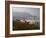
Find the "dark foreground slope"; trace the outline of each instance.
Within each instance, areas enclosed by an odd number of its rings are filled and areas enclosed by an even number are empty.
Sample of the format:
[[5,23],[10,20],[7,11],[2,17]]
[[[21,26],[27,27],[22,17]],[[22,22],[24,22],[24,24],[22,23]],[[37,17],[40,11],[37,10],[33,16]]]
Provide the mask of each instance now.
[[35,24],[29,24],[29,22],[27,22],[23,23],[18,20],[14,20],[13,23],[13,30],[34,30],[41,29],[37,26],[41,25],[39,23]]

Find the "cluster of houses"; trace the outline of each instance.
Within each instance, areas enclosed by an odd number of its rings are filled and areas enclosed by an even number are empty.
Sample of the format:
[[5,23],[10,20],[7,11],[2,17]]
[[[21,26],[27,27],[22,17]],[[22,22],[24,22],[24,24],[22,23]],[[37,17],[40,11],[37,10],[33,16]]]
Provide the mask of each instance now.
[[25,23],[26,22],[30,24],[34,24],[35,22],[34,17],[31,17],[31,19],[26,19],[24,18],[20,20],[20,22]]

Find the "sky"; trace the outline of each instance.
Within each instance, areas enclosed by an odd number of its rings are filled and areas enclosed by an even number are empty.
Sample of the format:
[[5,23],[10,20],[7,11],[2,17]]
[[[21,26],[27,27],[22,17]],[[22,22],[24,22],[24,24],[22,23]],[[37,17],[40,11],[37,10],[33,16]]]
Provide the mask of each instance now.
[[35,8],[23,7],[14,7],[12,8],[13,16],[18,12],[18,13],[22,13],[23,15],[23,11],[24,12],[28,13],[34,16],[38,16],[39,18],[40,14],[40,8]]

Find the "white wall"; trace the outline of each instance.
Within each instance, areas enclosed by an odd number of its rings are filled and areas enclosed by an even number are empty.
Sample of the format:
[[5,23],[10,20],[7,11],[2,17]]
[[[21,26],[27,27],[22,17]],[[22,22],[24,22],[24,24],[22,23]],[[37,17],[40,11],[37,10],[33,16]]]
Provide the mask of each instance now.
[[6,0],[0,0],[0,38],[2,37],[3,38],[5,34],[5,18],[4,20],[5,16],[5,2],[4,1]]
[[[5,7],[5,3],[4,3],[5,1],[4,0],[0,0],[0,38],[4,38],[5,35],[5,10],[4,10],[5,9],[4,7]],[[41,36],[26,36],[26,37],[16,37],[16,38],[46,38],[46,36],[45,35],[41,35]],[[45,0],[23,0],[23,1],[28,1],[31,2],[32,1],[32,2],[45,2]],[[22,1],[22,0],[19,0],[19,1]],[[46,13],[45,13],[45,16],[46,16]],[[11,38],[13,38],[12,36]],[[45,24],[46,25],[46,23]],[[18,1],[18,0],[17,1]],[[46,21],[46,20],[45,21]],[[45,27],[46,27],[46,26]],[[14,38],[15,38],[15,37]]]

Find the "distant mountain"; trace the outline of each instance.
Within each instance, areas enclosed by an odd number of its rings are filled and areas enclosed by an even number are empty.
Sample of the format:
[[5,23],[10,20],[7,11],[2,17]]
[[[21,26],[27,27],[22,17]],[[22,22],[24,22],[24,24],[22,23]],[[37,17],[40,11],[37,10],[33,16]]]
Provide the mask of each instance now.
[[38,19],[38,17],[25,12],[21,13],[23,12],[15,12],[17,13],[13,14],[13,19],[15,20],[16,19],[20,20],[24,18],[25,17],[27,19],[31,19],[31,17],[35,17],[36,18],[37,17]]
[[12,15],[14,16],[25,16],[30,17],[31,16],[32,18],[32,15],[28,13],[24,12],[20,13],[22,12],[16,12],[16,13]]

